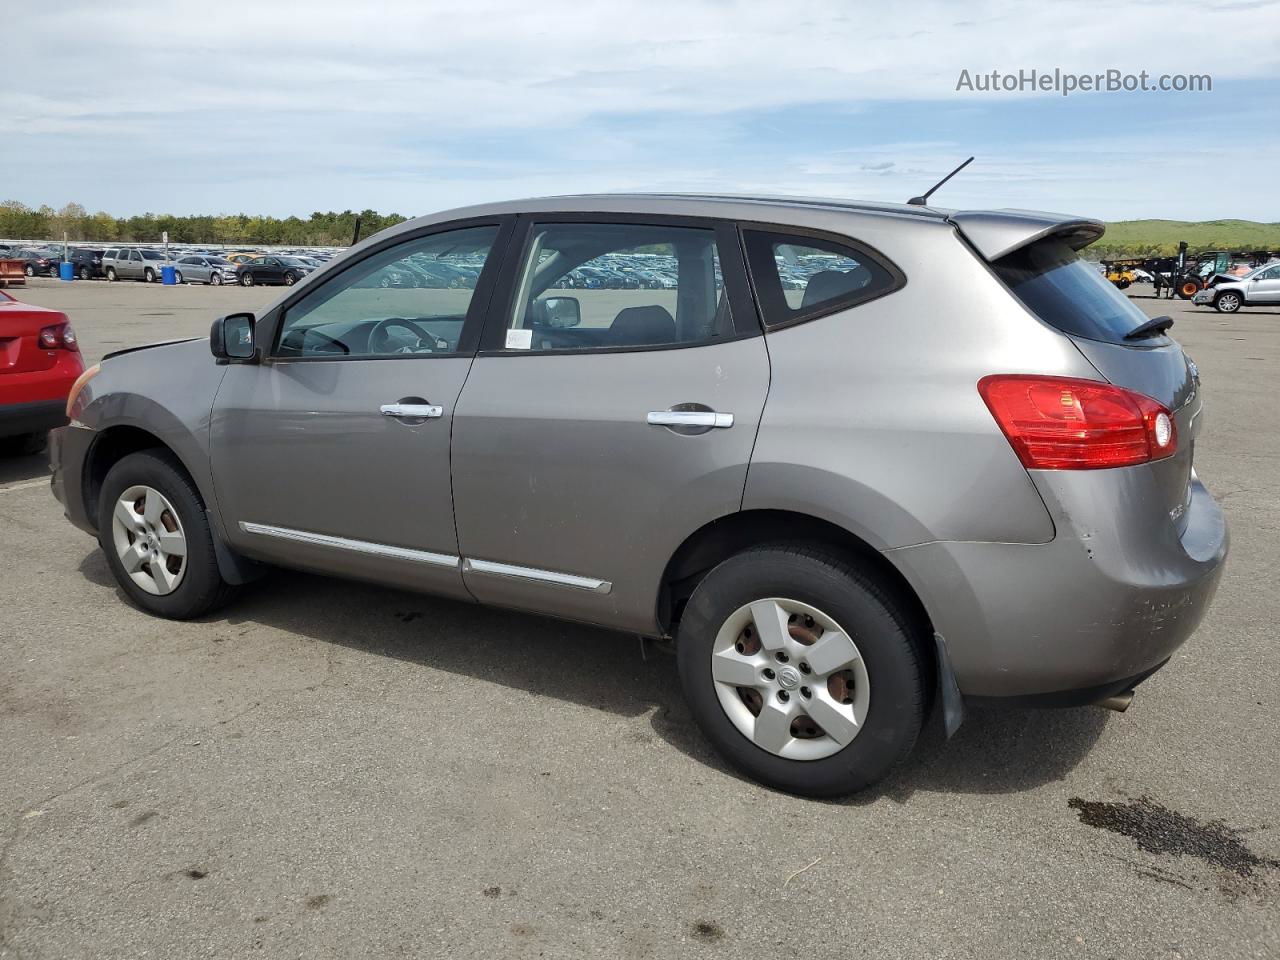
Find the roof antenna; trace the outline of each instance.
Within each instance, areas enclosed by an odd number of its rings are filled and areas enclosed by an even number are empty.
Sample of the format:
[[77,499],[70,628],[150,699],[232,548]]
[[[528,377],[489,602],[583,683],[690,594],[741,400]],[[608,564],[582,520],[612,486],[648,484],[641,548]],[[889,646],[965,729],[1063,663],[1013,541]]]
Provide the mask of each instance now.
[[925,193],[923,195],[911,198],[906,202],[910,205],[918,205],[923,206],[927,205],[930,196],[943,185],[973,161],[975,157],[971,156],[957,167]]

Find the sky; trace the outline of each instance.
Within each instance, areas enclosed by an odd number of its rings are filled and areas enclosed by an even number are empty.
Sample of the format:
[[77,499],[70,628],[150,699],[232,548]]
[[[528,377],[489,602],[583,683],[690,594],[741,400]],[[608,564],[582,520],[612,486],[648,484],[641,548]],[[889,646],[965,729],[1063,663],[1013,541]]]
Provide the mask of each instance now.
[[[245,4],[94,2],[7,8],[0,48],[0,198],[57,208],[72,201],[122,217],[139,213],[308,215],[315,210],[369,209],[413,216],[471,203],[540,195],[605,191],[701,191],[815,195],[898,201],[920,193],[970,154],[978,159],[933,198],[940,207],[1039,207],[1114,220],[1135,218],[1280,220],[1280,0],[1112,0],[1108,2],[822,3],[649,0],[635,5],[556,0],[460,3],[321,0]],[[962,74],[1046,72],[1210,75],[1211,92],[1057,92],[956,90]]]

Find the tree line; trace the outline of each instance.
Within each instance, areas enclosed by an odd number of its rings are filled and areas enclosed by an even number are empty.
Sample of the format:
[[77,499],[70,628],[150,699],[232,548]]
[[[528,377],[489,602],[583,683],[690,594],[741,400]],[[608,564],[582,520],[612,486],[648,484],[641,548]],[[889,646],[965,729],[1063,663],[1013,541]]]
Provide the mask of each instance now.
[[170,242],[233,245],[346,245],[352,241],[357,217],[360,221],[360,237],[366,237],[409,218],[396,214],[383,215],[373,211],[314,212],[307,220],[297,217],[280,218],[242,214],[211,216],[179,216],[149,213],[127,218],[115,217],[105,212],[91,213],[78,203],[69,203],[57,211],[46,205],[34,209],[18,201],[0,202],[0,238],[61,242],[64,234],[69,241],[158,243],[167,230]]

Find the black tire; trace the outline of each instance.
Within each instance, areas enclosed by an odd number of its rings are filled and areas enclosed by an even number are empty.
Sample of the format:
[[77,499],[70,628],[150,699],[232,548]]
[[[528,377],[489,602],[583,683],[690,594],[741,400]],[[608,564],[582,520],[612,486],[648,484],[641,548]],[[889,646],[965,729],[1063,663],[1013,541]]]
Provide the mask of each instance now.
[[91,279],[91,273],[88,267],[82,266],[77,271],[78,280],[86,281]]
[[[683,692],[698,726],[725,759],[744,774],[776,789],[819,798],[851,794],[881,780],[910,754],[924,722],[928,685],[922,632],[891,592],[839,554],[815,547],[780,544],[755,548],[734,556],[715,567],[696,588],[684,611],[678,631],[677,656]],[[870,694],[868,711],[860,732],[843,749],[821,760],[789,760],[759,747],[738,730],[720,705],[712,675],[712,648],[722,624],[743,605],[768,597],[785,597],[821,609],[836,620],[855,639],[868,675]]]
[[25,275],[28,277],[32,277],[36,276],[36,270],[34,266],[29,263],[25,268]]
[[212,285],[223,285],[223,279],[221,273],[215,272],[211,274],[210,283]]
[[1177,285],[1177,295],[1180,299],[1189,300],[1193,298],[1200,288],[1198,279],[1188,277],[1179,281]]
[[184,283],[183,276],[180,271],[175,271],[175,283],[180,284]]
[[253,285],[252,273],[246,272],[240,275],[240,284],[245,287],[252,287]]
[[1117,285],[1120,290],[1124,290],[1128,288],[1131,284],[1130,280],[1126,278],[1122,277],[1117,281]]
[[[99,495],[98,520],[98,539],[108,565],[121,588],[135,605],[146,612],[170,619],[185,620],[201,616],[229,602],[237,589],[223,580],[218,569],[213,538],[203,501],[186,471],[168,450],[156,448],[131,454],[120,460],[108,472]],[[113,506],[126,489],[136,484],[144,484],[157,490],[174,506],[187,540],[186,570],[181,581],[171,594],[161,595],[148,593],[133,582],[126,572],[112,542]]]
[[147,283],[151,283],[155,281],[156,276],[154,271],[150,268],[144,269],[143,281]]
[[11,456],[25,456],[38,455],[46,449],[48,440],[48,431],[17,435],[12,437],[0,438],[0,455]]
[[116,282],[118,278],[117,274],[114,268],[109,267],[106,271],[106,279],[110,282]]
[[1232,313],[1236,312],[1244,305],[1240,294],[1234,291],[1224,291],[1217,296],[1214,301],[1214,306],[1219,312],[1228,313]]
[[284,273],[283,281],[285,285],[292,286],[297,280],[297,276],[291,271]]

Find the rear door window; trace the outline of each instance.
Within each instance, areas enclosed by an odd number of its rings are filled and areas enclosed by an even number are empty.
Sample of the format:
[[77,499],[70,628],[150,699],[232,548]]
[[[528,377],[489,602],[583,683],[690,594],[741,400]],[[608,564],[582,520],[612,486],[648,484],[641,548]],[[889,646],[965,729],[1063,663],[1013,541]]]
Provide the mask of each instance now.
[[[1110,343],[1125,343],[1124,336],[1149,320],[1147,316],[1099,272],[1097,268],[1081,258],[1077,252],[1059,239],[1049,238],[1026,246],[994,262],[992,266],[997,275],[1024,306],[1044,322],[1069,335]],[[1160,337],[1142,341],[1144,346],[1160,341]]]
[[766,326],[778,327],[800,322],[857,305],[895,291],[905,283],[905,279],[895,267],[870,251],[831,239],[745,229],[744,234],[750,268]]

